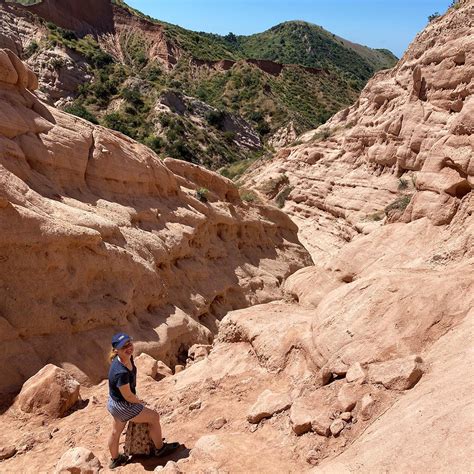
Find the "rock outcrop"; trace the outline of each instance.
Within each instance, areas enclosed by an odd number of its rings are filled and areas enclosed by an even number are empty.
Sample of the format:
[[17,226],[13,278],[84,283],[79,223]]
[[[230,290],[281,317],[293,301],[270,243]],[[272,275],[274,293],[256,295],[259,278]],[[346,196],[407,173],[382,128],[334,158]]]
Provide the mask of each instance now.
[[329,261],[348,242],[379,228],[385,222],[412,222],[426,217],[433,226],[443,226],[453,222],[456,216],[472,207],[472,190],[474,183],[472,123],[474,62],[471,52],[474,48],[472,2],[461,2],[445,16],[432,22],[418,36],[395,68],[377,73],[369,82],[355,105],[338,113],[325,125],[300,137],[302,145],[280,150],[271,163],[262,162],[247,176],[246,183],[272,199],[272,184],[283,174],[286,178],[286,194],[283,200],[284,209],[299,226],[300,236],[315,260],[321,263]]
[[51,364],[48,364],[36,374],[25,382],[15,402],[16,406],[23,412],[28,413],[39,414],[57,418],[62,416],[78,402],[80,390],[80,384],[63,369]]
[[[122,471],[215,472],[467,472],[471,467],[474,381],[470,375],[473,363],[474,271],[471,117],[468,112],[472,98],[472,1],[461,1],[419,35],[395,70],[380,73],[366,89],[358,103],[317,132],[321,141],[280,151],[273,160],[254,169],[248,178],[267,196],[287,195],[284,208],[300,226],[299,233],[312,249],[313,267],[295,239],[296,228],[276,208],[252,207],[239,202],[230,182],[197,167],[172,161],[158,163],[154,155],[130,141],[47,108],[20,89],[11,68],[1,77],[10,77],[1,90],[9,111],[31,110],[0,122],[5,150],[0,185],[0,265],[10,265],[14,272],[2,271],[9,279],[1,297],[9,304],[1,306],[5,361],[24,370],[34,353],[39,363],[55,357],[74,375],[83,370],[90,376],[103,340],[109,337],[112,324],[134,332],[138,350],[176,366],[174,373],[162,366],[163,377],[139,379],[139,395],[159,411],[166,438],[179,441],[184,446],[164,469],[144,462],[125,466]],[[67,444],[88,447],[106,464],[109,425],[103,423],[107,393],[106,382],[80,389],[89,405],[47,425],[28,423],[28,433],[13,407],[0,416],[0,444],[6,446],[1,467],[7,471],[53,471]],[[207,203],[196,198],[196,184],[210,186]],[[384,209],[383,218],[366,221],[361,216]],[[25,286],[34,297],[34,302],[19,297]],[[75,352],[86,339],[88,352]]]
[[[48,361],[67,367],[81,381],[97,381],[103,376],[108,339],[119,326],[135,334],[139,349],[168,364],[176,364],[193,343],[211,343],[223,315],[229,310],[271,300],[282,295],[281,284],[296,269],[310,262],[308,255],[297,241],[295,225],[282,213],[271,208],[241,203],[237,189],[230,181],[197,166],[172,160],[162,163],[153,152],[124,136],[48,107],[35,97],[36,77],[10,50],[0,50],[0,260],[2,283],[0,287],[0,317],[6,372],[0,383],[2,391],[17,388]],[[196,190],[205,186],[210,198],[205,204],[196,197]],[[78,350],[87,339],[87,351]]]

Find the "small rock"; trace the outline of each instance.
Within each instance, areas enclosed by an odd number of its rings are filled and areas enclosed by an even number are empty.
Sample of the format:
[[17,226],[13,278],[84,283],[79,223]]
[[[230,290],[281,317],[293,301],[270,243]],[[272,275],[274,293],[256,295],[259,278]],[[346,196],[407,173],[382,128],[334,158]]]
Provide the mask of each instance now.
[[221,417],[214,420],[210,423],[210,427],[215,430],[220,430],[227,422],[227,420],[225,418]]
[[312,430],[321,436],[329,437],[330,435],[330,431],[331,421],[329,417],[324,415],[318,415],[314,417],[313,417],[311,422],[312,428]]
[[167,366],[164,362],[158,360],[157,363],[156,380],[160,380],[166,377],[173,375],[171,368]]
[[346,379],[348,383],[353,382],[364,383],[366,379],[366,373],[360,363],[354,363],[356,364],[351,365],[349,369],[346,374]]
[[359,415],[364,421],[366,421],[372,417],[375,407],[375,401],[370,394],[367,394],[362,398],[360,406]]
[[63,369],[52,364],[48,364],[25,382],[15,402],[23,412],[48,415],[52,417],[58,418],[64,415],[79,399],[80,384]]
[[252,433],[254,433],[258,428],[258,424],[253,424],[249,427],[249,431]]
[[347,422],[351,420],[352,416],[351,412],[343,412],[340,416],[340,417],[342,420]]
[[418,356],[409,356],[409,357],[394,359],[386,362],[371,364],[369,367],[369,381],[373,383],[381,383],[385,388],[395,390],[407,390],[415,386],[422,376],[423,372],[421,365],[422,359]]
[[321,450],[317,448],[313,449],[312,449],[307,453],[306,458],[306,462],[312,465],[317,465],[319,462],[321,458]]
[[195,410],[200,409],[202,404],[201,400],[197,400],[193,402],[188,406],[189,410]]
[[339,419],[337,419],[331,424],[330,429],[332,435],[334,436],[338,436],[345,426],[345,422],[343,420]]
[[342,412],[349,412],[353,410],[357,403],[362,397],[369,389],[363,385],[345,383],[340,389],[337,397],[339,406]]
[[0,461],[8,459],[12,457],[17,453],[17,448],[11,445],[9,446],[4,446],[0,447]]
[[78,447],[67,450],[62,456],[57,465],[55,472],[57,474],[63,473],[86,474],[94,474],[99,472],[102,467],[100,462],[96,456],[88,449],[81,447]]
[[256,403],[252,407],[246,419],[251,423],[256,423],[265,418],[269,418],[275,414],[290,408],[291,404],[291,400],[288,394],[275,393],[267,389],[260,394]]
[[154,470],[154,472],[160,472],[164,474],[181,474],[182,471],[180,469],[177,463],[173,461],[168,461],[165,466],[157,466]]
[[175,368],[175,374],[182,372],[185,368],[183,365],[176,365]]
[[290,412],[290,420],[293,431],[298,435],[301,435],[311,430],[312,426],[312,417],[311,413],[307,408],[302,402],[297,400],[292,406]]
[[150,377],[155,378],[157,374],[157,360],[144,352],[134,359],[135,364],[137,367],[139,373],[146,375]]

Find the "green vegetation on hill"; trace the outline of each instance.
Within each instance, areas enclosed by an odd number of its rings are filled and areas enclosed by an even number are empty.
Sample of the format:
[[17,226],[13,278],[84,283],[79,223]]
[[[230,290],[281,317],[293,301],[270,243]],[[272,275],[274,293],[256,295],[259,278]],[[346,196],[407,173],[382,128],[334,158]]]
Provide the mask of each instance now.
[[37,4],[42,3],[43,0],[6,0],[7,3],[18,3],[26,6],[33,5]]
[[[374,50],[337,37],[318,26],[303,22],[289,22],[278,25],[265,32],[249,36],[237,36],[231,33],[225,36],[193,31],[153,19],[130,7],[122,0],[111,0],[114,4],[143,19],[161,25],[169,43],[180,51],[178,62],[170,71],[149,53],[153,50],[149,36],[141,34],[138,23],[118,35],[115,43],[121,50],[105,51],[93,35],[82,36],[45,21],[48,32],[46,44],[31,43],[25,51],[25,57],[32,57],[42,49],[60,46],[79,54],[88,64],[93,80],[80,86],[75,101],[66,108],[68,112],[119,131],[145,144],[163,156],[171,156],[216,168],[226,165],[230,176],[238,175],[242,167],[239,163],[247,165],[266,149],[255,151],[238,141],[235,131],[222,126],[229,114],[242,117],[252,126],[264,143],[276,130],[292,121],[298,133],[317,127],[339,110],[353,103],[365,83],[376,70],[394,65],[396,58],[387,50]],[[186,99],[188,110],[175,113],[163,111],[160,101],[169,91],[199,99],[202,103]],[[279,73],[269,74],[246,59],[264,59],[285,65]],[[224,59],[235,61],[234,65],[226,70],[213,63]],[[195,106],[210,110],[205,117],[191,109]],[[52,66],[60,71],[59,58]],[[21,0],[25,5],[37,0]],[[198,60],[208,61],[202,67]]]
[[237,40],[239,47],[246,57],[266,59],[285,64],[296,64],[329,70],[339,71],[348,78],[354,80],[356,85],[361,88],[377,69],[394,66],[396,59],[393,55],[385,53],[381,50],[375,51],[360,45],[355,45],[334,35],[318,26],[299,21],[292,21],[280,24],[262,33],[249,36],[238,36]]

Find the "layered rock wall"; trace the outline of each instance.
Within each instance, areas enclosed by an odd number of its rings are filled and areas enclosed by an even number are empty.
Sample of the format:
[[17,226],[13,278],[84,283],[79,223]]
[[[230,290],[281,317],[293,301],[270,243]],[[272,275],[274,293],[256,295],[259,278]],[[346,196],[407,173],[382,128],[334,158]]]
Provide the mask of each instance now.
[[[104,376],[105,360],[98,364],[107,349],[109,336],[118,328],[126,329],[143,341],[141,349],[174,364],[194,342],[210,343],[221,319],[228,310],[270,300],[281,295],[281,284],[295,269],[309,263],[308,256],[296,239],[296,226],[282,213],[263,206],[250,206],[241,202],[236,187],[225,178],[184,162],[162,163],[152,151],[126,137],[51,108],[39,101],[33,92],[37,86],[36,76],[10,50],[0,50],[0,317],[2,331],[2,357],[8,362],[1,390],[16,388],[48,361],[67,366],[81,380],[98,380]],[[195,194],[200,186],[208,189],[207,203],[200,201]]]
[[472,208],[472,189],[474,185],[473,136],[473,110],[474,38],[472,34],[474,11],[473,2],[461,2],[447,14],[435,20],[420,34],[394,69],[380,72],[369,82],[355,105],[335,115],[327,124],[301,137],[302,145],[281,150],[269,165],[263,162],[247,176],[246,183],[268,196],[284,174],[287,178],[285,209],[299,225],[301,237],[318,261],[326,261],[349,241],[378,227],[386,221],[410,222],[425,217],[435,226],[448,225],[457,213]]

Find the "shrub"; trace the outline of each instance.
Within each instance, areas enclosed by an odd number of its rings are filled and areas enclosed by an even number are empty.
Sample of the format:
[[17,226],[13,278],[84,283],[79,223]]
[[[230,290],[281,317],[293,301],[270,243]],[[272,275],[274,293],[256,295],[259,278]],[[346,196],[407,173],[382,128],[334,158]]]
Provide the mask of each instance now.
[[439,12],[434,12],[434,13],[428,16],[428,21],[431,22],[440,17],[441,16]]
[[232,131],[226,131],[228,132],[224,132],[223,137],[224,135],[224,139],[227,143],[232,144],[234,141],[236,137],[236,133]]
[[380,221],[382,220],[384,216],[384,212],[382,211],[378,211],[380,212],[376,212],[367,216],[367,219],[371,221]]
[[399,182],[398,187],[399,190],[403,190],[407,188],[408,186],[408,182],[407,180],[403,178],[399,178]]
[[222,127],[225,114],[223,111],[217,110],[212,110],[206,114],[206,119],[208,123],[216,128],[221,129]]
[[286,200],[293,189],[293,187],[291,186],[285,186],[282,191],[281,190],[275,198],[275,202],[279,208],[283,208],[286,201]]
[[126,88],[122,89],[120,95],[126,100],[130,103],[137,107],[142,107],[144,104],[141,94],[137,87],[135,87],[130,89]]
[[50,63],[55,70],[61,69],[65,64],[63,59],[58,57],[56,57],[51,60],[51,63]]
[[82,118],[91,122],[98,125],[98,121],[96,117],[90,112],[81,104],[72,104],[72,105],[65,108],[64,111],[71,114]]
[[150,148],[157,153],[159,153],[162,149],[164,145],[164,143],[163,139],[159,137],[154,135],[149,135],[151,136],[147,136],[144,140],[144,144]]
[[406,209],[409,204],[411,200],[411,195],[404,195],[396,200],[392,203],[390,205],[386,206],[384,210],[387,215],[392,211],[397,211],[395,210],[403,211]]
[[202,187],[196,190],[196,197],[202,202],[207,202],[208,200],[208,194],[209,192],[207,188]]
[[242,192],[241,198],[243,201],[250,202],[254,202],[256,199],[256,197],[254,193],[250,192],[244,192],[243,194]]
[[24,50],[24,58],[27,59],[34,55],[39,49],[39,44],[34,40],[32,40],[26,47]]
[[107,127],[120,132],[132,138],[136,138],[136,134],[130,127],[128,123],[126,118],[117,112],[113,112],[104,116],[103,120],[103,124]]
[[264,121],[264,122],[259,123],[256,128],[258,133],[262,136],[264,136],[270,133],[271,129],[268,123]]

